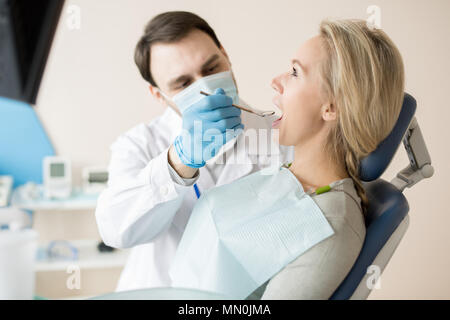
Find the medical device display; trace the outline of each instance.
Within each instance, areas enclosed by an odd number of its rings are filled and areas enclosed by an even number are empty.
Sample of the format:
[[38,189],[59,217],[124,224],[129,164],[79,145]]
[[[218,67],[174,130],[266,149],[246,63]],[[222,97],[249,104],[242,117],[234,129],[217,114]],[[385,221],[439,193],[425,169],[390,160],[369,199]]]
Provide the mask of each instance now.
[[51,156],[49,157],[45,157],[43,163],[43,172],[44,190],[44,194],[46,198],[53,198],[60,199],[69,197],[71,194],[71,164],[69,159],[61,157],[55,157]]
[[13,184],[13,177],[11,176],[0,176],[0,207],[3,207],[8,206],[9,200],[10,197]]
[[108,172],[106,168],[100,167],[88,167],[83,169],[83,175],[82,173],[83,183],[83,189],[84,193],[89,194],[98,194],[106,188],[108,179]]

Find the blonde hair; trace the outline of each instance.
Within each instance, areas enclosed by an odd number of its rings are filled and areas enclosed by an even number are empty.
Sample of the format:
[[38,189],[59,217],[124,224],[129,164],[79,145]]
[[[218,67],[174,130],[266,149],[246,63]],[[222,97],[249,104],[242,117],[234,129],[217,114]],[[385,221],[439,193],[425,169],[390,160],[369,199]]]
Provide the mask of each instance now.
[[337,109],[337,118],[336,125],[330,130],[325,147],[333,161],[344,165],[348,174],[352,179],[361,202],[363,215],[367,212],[368,201],[365,191],[359,177],[359,168],[360,160],[375,150],[378,145],[393,129],[401,109],[404,95],[404,66],[399,50],[387,35],[382,30],[369,28],[364,20],[324,20],[320,25],[320,34],[326,54],[321,70],[321,75],[324,91]]

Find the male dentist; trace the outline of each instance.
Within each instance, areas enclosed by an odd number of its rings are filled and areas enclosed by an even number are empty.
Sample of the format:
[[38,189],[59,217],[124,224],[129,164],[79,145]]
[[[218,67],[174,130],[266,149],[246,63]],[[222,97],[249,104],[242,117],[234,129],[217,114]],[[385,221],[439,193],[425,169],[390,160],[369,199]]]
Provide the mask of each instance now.
[[[118,248],[133,248],[123,271],[116,290],[120,291],[154,287],[171,287],[168,271],[194,205],[202,193],[215,186],[228,183],[273,164],[292,160],[294,154],[290,148],[266,146],[271,143],[271,138],[259,139],[259,147],[246,145],[243,141],[248,130],[255,130],[256,134],[270,132],[270,121],[234,107],[233,103],[245,104],[238,96],[229,58],[212,29],[203,19],[193,13],[176,11],[163,13],[155,17],[148,23],[135,51],[135,61],[143,78],[148,81],[151,94],[166,108],[163,114],[147,124],[140,124],[118,137],[111,147],[108,188],[99,196],[96,212],[96,218],[100,234],[105,244]],[[203,139],[208,129],[213,130],[224,139]],[[228,135],[230,129],[239,133],[244,128],[244,133]],[[201,95],[200,90],[209,91],[210,96]]]

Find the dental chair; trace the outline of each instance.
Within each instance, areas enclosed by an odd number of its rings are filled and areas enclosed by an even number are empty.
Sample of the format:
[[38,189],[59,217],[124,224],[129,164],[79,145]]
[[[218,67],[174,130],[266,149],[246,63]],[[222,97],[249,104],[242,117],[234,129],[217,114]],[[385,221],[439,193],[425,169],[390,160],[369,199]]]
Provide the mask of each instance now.
[[[366,299],[370,293],[372,289],[376,287],[376,281],[381,275],[404,235],[409,225],[409,207],[408,202],[402,192],[406,187],[410,188],[422,179],[431,177],[434,171],[420,128],[414,115],[416,110],[416,100],[406,92],[402,108],[398,119],[392,131],[380,144],[377,149],[361,161],[360,168],[360,178],[368,195],[369,205],[365,220],[366,228],[366,235],[364,243],[356,262],[344,280],[330,298],[331,300]],[[388,166],[402,140],[411,163],[406,168],[399,172],[395,178],[389,182],[379,178]]]
[[14,188],[29,182],[33,182],[38,184],[42,184],[42,161],[45,156],[54,156],[55,152],[50,140],[41,123],[35,111],[29,104],[7,98],[0,97],[0,175],[9,175],[14,177]]

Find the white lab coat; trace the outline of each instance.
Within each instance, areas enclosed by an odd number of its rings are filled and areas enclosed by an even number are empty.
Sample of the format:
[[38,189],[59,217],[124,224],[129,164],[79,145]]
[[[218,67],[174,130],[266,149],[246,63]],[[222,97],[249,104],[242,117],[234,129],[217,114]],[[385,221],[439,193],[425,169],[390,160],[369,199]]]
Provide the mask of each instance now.
[[[122,273],[116,290],[120,291],[154,287],[171,287],[171,282],[168,272],[178,244],[197,199],[193,186],[184,186],[174,182],[169,171],[167,156],[169,147],[180,132],[182,125],[182,119],[173,109],[167,108],[163,114],[147,124],[140,124],[122,135],[112,144],[108,186],[102,193],[97,201],[96,219],[100,234],[105,244],[118,248],[133,248]],[[215,186],[226,184],[275,163],[293,161],[293,147],[270,147],[265,150],[245,147],[237,140],[244,139],[244,133],[223,146],[216,157],[207,162],[206,166],[199,169],[199,176],[196,182],[201,193]],[[243,111],[241,117],[246,130],[253,128],[270,130],[271,121]],[[245,159],[244,163],[218,160],[223,158],[223,153],[234,152],[237,159]]]

